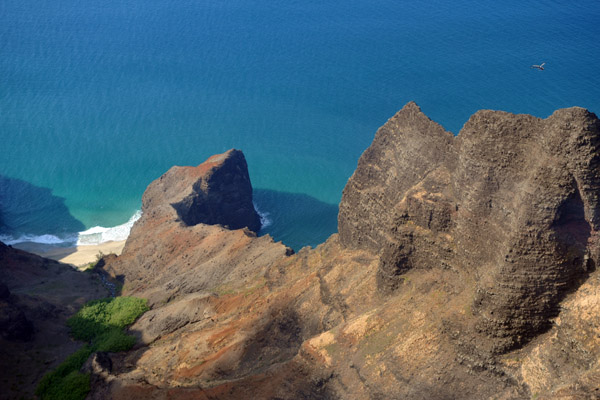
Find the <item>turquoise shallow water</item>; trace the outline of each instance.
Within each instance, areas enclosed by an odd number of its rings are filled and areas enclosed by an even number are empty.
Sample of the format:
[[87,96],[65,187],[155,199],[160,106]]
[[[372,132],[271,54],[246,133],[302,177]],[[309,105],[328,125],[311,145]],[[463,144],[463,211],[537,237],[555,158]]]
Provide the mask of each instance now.
[[[596,1],[452,1],[285,1],[100,0],[95,2],[2,0],[0,4],[0,233],[6,241],[24,235],[52,234],[64,240],[70,234],[94,227],[113,227],[126,223],[139,208],[144,187],[173,165],[197,165],[211,155],[234,147],[245,151],[259,209],[272,221],[265,231],[295,248],[319,243],[336,230],[335,216],[343,187],[378,128],[410,99],[416,101],[427,115],[455,134],[474,111],[487,108],[546,117],[558,108],[577,105],[600,112],[600,24],[600,4]],[[531,70],[529,65],[547,62],[545,71]]]

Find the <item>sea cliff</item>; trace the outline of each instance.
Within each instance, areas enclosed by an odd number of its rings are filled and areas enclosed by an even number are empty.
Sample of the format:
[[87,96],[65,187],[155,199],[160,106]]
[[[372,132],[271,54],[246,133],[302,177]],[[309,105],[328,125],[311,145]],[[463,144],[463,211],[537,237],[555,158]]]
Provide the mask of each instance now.
[[122,294],[147,298],[152,308],[130,327],[139,344],[128,352],[107,354],[110,360],[93,371],[91,399],[195,398],[200,399],[365,399],[598,398],[600,394],[600,291],[598,226],[600,219],[600,122],[595,115],[579,107],[559,110],[546,119],[487,110],[476,112],[455,137],[424,115],[416,104],[409,103],[378,130],[343,192],[338,221],[339,231],[318,247],[293,252],[283,244],[255,233],[259,229],[245,159],[237,149],[215,156],[196,167],[175,167],[148,186],[143,198],[143,216],[135,224],[121,256],[104,258],[101,268],[122,284]]

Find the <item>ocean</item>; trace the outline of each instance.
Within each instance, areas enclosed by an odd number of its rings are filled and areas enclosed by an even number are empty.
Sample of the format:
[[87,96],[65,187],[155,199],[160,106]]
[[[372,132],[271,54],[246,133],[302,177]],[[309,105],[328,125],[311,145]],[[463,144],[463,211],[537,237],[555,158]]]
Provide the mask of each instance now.
[[[296,249],[319,244],[337,230],[337,210],[344,185],[379,127],[408,101],[414,100],[430,118],[456,134],[475,110],[495,109],[546,117],[556,109],[578,105],[600,113],[600,4],[597,0],[567,1],[504,1],[306,0],[271,1],[259,0],[99,0],[90,3],[71,0],[1,0],[0,5],[0,239],[8,243],[35,241],[65,246],[123,239],[138,216],[145,187],[173,165],[198,165],[211,155],[236,147],[245,152],[255,193],[255,203],[266,224],[262,231]],[[529,66],[546,62],[543,72]]]

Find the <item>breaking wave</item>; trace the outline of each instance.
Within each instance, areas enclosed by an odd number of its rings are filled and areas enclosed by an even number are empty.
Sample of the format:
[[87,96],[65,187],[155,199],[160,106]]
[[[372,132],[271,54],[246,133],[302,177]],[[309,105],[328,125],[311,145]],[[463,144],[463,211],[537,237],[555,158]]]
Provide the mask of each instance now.
[[96,226],[81,232],[61,235],[46,234],[40,235],[24,234],[17,237],[9,235],[0,235],[0,240],[8,245],[28,242],[33,243],[53,245],[65,247],[84,245],[95,245],[106,242],[126,240],[134,223],[140,218],[142,213],[138,210],[126,223],[113,227],[104,227]]
[[256,203],[253,203],[254,207],[260,218],[261,228],[262,229],[266,228],[272,224],[272,220],[269,218],[270,214],[269,212],[264,212],[259,209]]
[[126,240],[134,223],[141,217],[142,213],[138,210],[126,223],[113,227],[108,228],[97,226],[78,233],[77,245],[94,245],[111,241],[119,241]]

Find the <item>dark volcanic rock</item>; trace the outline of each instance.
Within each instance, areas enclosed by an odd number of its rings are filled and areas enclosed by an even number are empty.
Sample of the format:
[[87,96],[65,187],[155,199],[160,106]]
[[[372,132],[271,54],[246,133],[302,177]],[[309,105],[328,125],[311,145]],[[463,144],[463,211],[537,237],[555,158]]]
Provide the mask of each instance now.
[[[34,328],[32,324],[27,318],[24,313],[15,302],[8,287],[4,284],[0,282],[0,336],[11,341],[28,341],[32,339],[34,332]],[[0,261],[4,259],[3,255],[10,249],[0,241]]]
[[260,218],[253,205],[252,198],[252,188],[244,155],[241,151],[233,149],[225,153],[213,156],[197,167],[173,167],[148,187],[143,197],[142,212],[147,212],[158,204],[170,204],[175,210],[180,219],[187,225],[191,226],[201,223],[210,225],[219,224],[232,229],[238,229],[246,227],[255,232],[261,230]]
[[34,331],[33,326],[29,320],[26,317],[23,311],[13,304],[4,301],[0,301],[0,335],[7,340],[28,341],[32,339]]
[[517,344],[550,326],[550,318],[556,315],[558,303],[568,290],[574,289],[599,260],[598,224],[600,181],[600,124],[596,116],[579,107],[557,111],[546,120],[489,111],[478,112],[468,121],[458,137],[461,159],[455,175],[454,187],[460,209],[457,215],[457,259],[466,269],[476,269],[480,275],[473,308],[480,313],[479,328],[491,336],[507,338],[507,346]]
[[[454,167],[456,156],[453,144],[453,135],[424,115],[416,104],[412,102],[407,105],[378,130],[372,144],[360,157],[357,168],[345,187],[338,217],[338,228],[341,243],[349,247],[366,249],[376,252],[380,251],[389,241],[390,227],[398,225],[393,221],[399,217],[397,207],[408,191],[440,167],[445,169]],[[429,220],[429,210],[423,209],[419,211],[421,219]],[[418,201],[412,207],[422,207],[427,200]],[[442,221],[432,221],[435,223],[448,224]]]
[[112,361],[108,352],[96,352],[91,355],[82,367],[81,371],[85,373],[90,373],[95,375],[106,376],[112,371]]
[[0,300],[7,300],[10,296],[10,292],[7,286],[0,282]]
[[474,114],[455,139],[424,116],[414,103],[410,103],[379,130],[372,144],[359,160],[358,168],[346,186],[340,206],[339,223],[340,240],[346,247],[367,249],[381,256],[378,277],[379,288],[388,294],[397,287],[403,273],[411,269],[452,268],[477,278],[477,288],[472,307],[479,317],[476,329],[496,338],[493,347],[498,351],[520,344],[550,326],[550,319],[557,314],[559,301],[597,264],[599,256],[598,227],[600,211],[600,124],[595,115],[581,108],[559,110],[545,121],[534,117],[486,110]]

